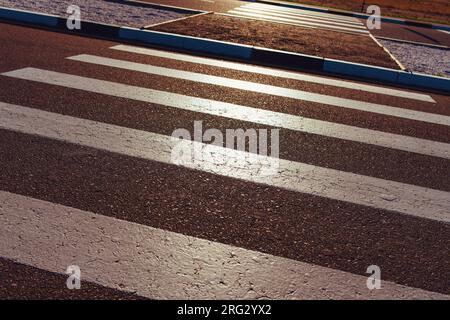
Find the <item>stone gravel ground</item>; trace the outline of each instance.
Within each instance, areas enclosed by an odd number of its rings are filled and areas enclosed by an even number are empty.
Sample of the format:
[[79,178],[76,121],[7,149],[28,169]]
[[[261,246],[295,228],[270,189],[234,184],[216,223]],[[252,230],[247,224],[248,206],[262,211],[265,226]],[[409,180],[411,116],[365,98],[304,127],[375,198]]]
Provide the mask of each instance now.
[[96,22],[125,26],[134,27],[138,28],[146,25],[158,23],[183,17],[187,15],[170,10],[133,6],[124,4],[99,0],[36,0],[32,1],[28,0],[0,0],[0,6],[46,13],[67,17],[68,16],[67,9],[69,5],[76,5],[80,7],[81,13],[81,20],[88,20]]
[[384,40],[379,40],[408,70],[433,75],[450,77],[450,50],[446,50],[442,49],[410,44]]

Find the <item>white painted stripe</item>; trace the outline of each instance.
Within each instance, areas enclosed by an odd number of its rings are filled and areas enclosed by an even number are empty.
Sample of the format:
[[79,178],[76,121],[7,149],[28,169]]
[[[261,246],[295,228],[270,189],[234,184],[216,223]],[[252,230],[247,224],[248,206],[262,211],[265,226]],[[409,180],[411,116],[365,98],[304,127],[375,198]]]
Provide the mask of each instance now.
[[269,10],[263,10],[245,7],[231,9],[237,11],[254,13],[274,16],[275,17],[279,17],[293,19],[297,19],[301,22],[302,21],[308,21],[327,24],[335,25],[340,26],[353,27],[363,29],[365,29],[364,25],[358,21],[345,21],[325,18],[319,17],[310,16],[306,16],[302,14],[296,14],[283,12],[279,11]]
[[449,34],[450,34],[450,31],[445,30],[435,29],[436,30]]
[[265,13],[263,14],[254,12],[247,10],[233,10],[228,11],[228,13],[239,16],[247,18],[257,18],[269,21],[280,23],[287,23],[291,25],[299,26],[304,27],[309,27],[313,26],[318,29],[325,29],[335,31],[336,28],[340,28],[336,31],[342,32],[351,33],[355,32],[358,33],[368,33],[367,29],[363,26],[352,26],[336,24],[331,22],[325,21],[320,21],[313,19],[312,20],[303,18],[281,16],[277,14],[269,13]]
[[[337,200],[439,221],[450,222],[450,193],[446,192],[332,169],[225,148],[128,128],[82,119],[4,103],[0,103],[0,128],[72,143],[120,154],[183,167],[260,184]],[[181,151],[185,155],[192,155],[196,158],[190,160],[174,157],[174,152]]]
[[350,24],[354,24],[363,25],[363,23],[356,18],[352,18],[337,16],[332,16],[328,14],[316,14],[309,11],[304,10],[292,11],[287,11],[270,8],[258,7],[250,5],[245,5],[238,8],[257,10],[256,11],[280,13],[282,14],[294,16],[299,16],[306,17],[323,20],[339,22],[344,22]]
[[[81,270],[81,287],[85,280],[122,291],[133,292],[140,296],[156,299],[256,299],[262,297],[270,299],[450,299],[449,296],[383,281],[381,290],[368,290],[366,286],[367,277],[280,257],[171,232],[32,198],[0,191],[0,256],[24,264],[52,272],[63,274],[69,265],[78,265]],[[241,280],[244,274],[247,286]]]
[[274,17],[266,14],[258,13],[243,12],[234,10],[231,10],[227,12],[237,15],[245,17],[251,17],[262,18],[268,20],[287,22],[298,25],[302,25],[319,27],[333,30],[337,30],[365,34],[369,33],[367,30],[354,28],[335,26],[331,25],[327,25],[320,23],[314,22],[300,21],[296,19],[291,19],[278,17]]
[[304,11],[296,12],[291,12],[268,8],[258,8],[250,6],[242,6],[238,8],[241,9],[250,9],[254,10],[258,12],[277,13],[289,16],[296,17],[306,17],[319,20],[338,22],[341,22],[349,24],[359,25],[363,25],[364,24],[360,21],[356,19],[346,19],[331,17],[327,15],[320,15],[312,14],[309,12]]
[[[182,70],[160,67],[138,63],[83,54],[67,58],[72,60],[118,68],[185,80],[214,85],[222,86],[230,88],[277,96],[318,103],[333,106],[364,111],[414,120],[449,126],[450,126],[450,117],[442,115],[389,106],[385,105],[342,98],[292,89],[222,77],[197,73]],[[14,76],[15,72],[8,72],[3,75],[10,75]]]
[[229,12],[225,13],[215,13],[218,15],[227,16],[242,19],[260,21],[273,22],[277,22],[275,23],[280,24],[294,26],[300,26],[305,29],[320,29],[320,28],[312,26],[302,25],[294,23],[285,22],[279,21],[277,21],[273,19],[269,19],[253,17],[249,17],[247,16],[245,17],[238,14],[233,14]]
[[176,60],[217,67],[272,76],[320,84],[375,93],[385,95],[416,100],[421,101],[435,103],[435,101],[430,95],[394,89],[369,85],[347,81],[338,80],[322,77],[292,72],[281,70],[262,67],[252,65],[221,60],[200,57],[183,54],[126,45],[115,45],[111,49],[140,54],[159,57]]
[[60,86],[118,97],[157,104],[190,111],[266,125],[287,129],[357,142],[380,146],[409,152],[450,159],[450,144],[388,133],[308,118],[261,109],[211,100],[127,85],[100,80],[34,69],[27,69],[27,76],[24,77],[16,73],[20,78]]
[[328,20],[319,20],[319,19],[300,16],[295,16],[287,14],[268,11],[259,11],[255,9],[245,8],[236,8],[232,11],[238,12],[260,14],[270,16],[276,19],[278,17],[282,18],[291,19],[299,23],[308,22],[312,22],[326,25],[327,26],[342,26],[346,27],[366,30],[366,28],[361,24],[343,22],[339,22]]
[[314,15],[320,17],[327,17],[337,19],[345,19],[351,21],[358,21],[358,19],[354,17],[339,15],[327,12],[323,12],[307,10],[298,8],[289,8],[285,7],[268,5],[264,4],[255,3],[253,4],[248,4],[246,5],[247,7],[263,9],[268,9],[281,11],[285,12],[300,13],[311,15]]

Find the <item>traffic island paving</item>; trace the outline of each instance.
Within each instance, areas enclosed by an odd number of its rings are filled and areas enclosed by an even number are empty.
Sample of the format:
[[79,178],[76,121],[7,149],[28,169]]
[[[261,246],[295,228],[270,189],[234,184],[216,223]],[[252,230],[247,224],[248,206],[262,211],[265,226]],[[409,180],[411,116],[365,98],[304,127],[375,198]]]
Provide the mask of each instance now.
[[208,14],[168,23],[153,27],[152,30],[237,43],[293,52],[322,57],[395,69],[400,69],[399,65],[370,37],[365,35],[357,35],[325,30],[321,30],[261,21],[239,18],[218,14]]

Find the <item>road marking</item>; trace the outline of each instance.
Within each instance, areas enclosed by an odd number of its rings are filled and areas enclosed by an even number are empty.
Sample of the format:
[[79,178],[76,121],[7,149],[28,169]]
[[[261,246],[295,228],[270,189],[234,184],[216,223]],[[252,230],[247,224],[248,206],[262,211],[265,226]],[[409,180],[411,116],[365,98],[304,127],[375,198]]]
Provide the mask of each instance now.
[[308,14],[293,12],[289,12],[271,9],[261,8],[256,8],[248,6],[241,6],[232,10],[259,13],[295,19],[296,18],[302,20],[304,19],[309,21],[321,23],[328,23],[351,27],[353,26],[364,27],[364,24],[357,20],[353,20],[337,19],[324,16],[306,15]]
[[340,139],[380,146],[409,152],[450,159],[450,144],[394,134],[302,117],[228,103],[183,95],[100,80],[30,68],[7,73],[9,76],[54,85],[112,96],[146,102],[190,111],[266,125]]
[[363,91],[403,98],[427,102],[436,103],[434,99],[430,95],[394,89],[370,85],[347,81],[333,79],[310,75],[263,67],[208,58],[192,56],[184,54],[170,52],[126,45],[117,45],[110,48],[115,50],[153,56],[211,66],[266,75],[308,82],[350,89]]
[[337,200],[439,221],[450,222],[450,193],[403,183],[365,176],[322,167],[235,150],[138,130],[58,114],[0,102],[0,128],[62,141],[129,156],[174,165],[173,150],[182,150],[195,155],[195,161],[186,161],[175,164],[182,167],[247,181]]
[[[89,212],[0,190],[0,256],[24,264],[52,272],[63,274],[69,265],[78,265],[81,270],[81,285],[85,281],[155,299],[255,299],[262,296],[269,299],[450,299],[447,295],[404,286],[388,281],[382,281],[382,290],[368,290],[366,286],[367,277],[333,269],[214,242]],[[249,285],[241,283],[242,274]]]
[[354,17],[350,17],[341,15],[337,15],[332,13],[326,12],[321,12],[308,10],[297,8],[290,8],[279,6],[268,5],[264,4],[255,3],[251,4],[246,4],[245,6],[247,7],[263,9],[267,9],[280,11],[284,12],[299,13],[317,16],[320,17],[324,17],[336,19],[342,19],[350,21],[358,21],[358,19]]
[[339,22],[344,22],[348,24],[363,25],[363,23],[357,19],[353,18],[349,18],[341,16],[331,16],[328,14],[316,14],[309,11],[302,10],[294,11],[287,11],[281,10],[274,8],[270,8],[260,7],[249,5],[245,5],[234,9],[251,9],[257,11],[278,13],[291,16],[298,17],[296,16],[302,17],[306,17],[311,18],[328,21]]
[[261,11],[257,9],[246,8],[240,7],[241,8],[236,8],[231,11],[245,13],[251,13],[266,16],[266,15],[271,17],[274,19],[283,18],[295,21],[300,24],[304,22],[316,23],[323,26],[328,27],[338,26],[366,30],[365,26],[363,24],[354,22],[347,22],[328,20],[320,20],[320,18],[308,17],[300,16],[296,16],[289,14],[275,12],[269,11]]
[[[277,21],[270,19],[259,18],[253,17],[244,17],[238,14],[233,14],[228,12],[226,13],[215,13],[218,15],[227,16],[235,18],[250,20],[260,21],[271,22],[276,22],[277,24],[281,24],[293,26],[300,26],[299,24],[291,23],[287,22]],[[302,28],[311,29],[319,29],[318,27],[303,25],[301,25]]]
[[[364,111],[419,121],[442,125],[450,126],[450,117],[438,114],[429,113],[385,105],[342,98],[292,89],[246,81],[174,69],[167,68],[121,60],[113,59],[90,55],[83,54],[67,58],[71,60],[94,64],[157,75],[207,84],[220,86],[264,94],[318,103],[333,106]],[[4,73],[7,75],[12,73]]]
[[385,95],[427,102],[436,103],[434,99],[430,95],[394,89],[381,87],[346,81],[332,79],[280,70],[227,61],[193,56],[183,54],[125,45],[117,45],[110,48],[111,49],[140,54],[159,57],[176,60],[211,66],[266,75],[307,82],[344,88],[363,91]]
[[304,25],[308,26],[312,26],[330,29],[351,32],[365,34],[369,33],[366,29],[363,30],[354,28],[334,26],[330,25],[326,25],[319,23],[309,22],[305,21],[299,22],[298,19],[293,19],[277,17],[277,18],[266,14],[260,13],[254,13],[238,11],[234,10],[230,10],[228,13],[241,16],[247,17],[251,17],[262,18],[266,20],[271,20],[275,21],[287,22],[301,26]]

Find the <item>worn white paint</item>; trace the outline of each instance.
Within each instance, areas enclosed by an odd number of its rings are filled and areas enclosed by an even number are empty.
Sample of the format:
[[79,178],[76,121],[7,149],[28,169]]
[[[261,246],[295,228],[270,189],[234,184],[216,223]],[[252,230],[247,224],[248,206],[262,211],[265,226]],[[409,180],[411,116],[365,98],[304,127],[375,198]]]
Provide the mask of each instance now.
[[307,82],[330,86],[362,91],[401,98],[405,98],[425,102],[435,103],[435,101],[430,95],[409,91],[395,89],[335,79],[293,72],[241,63],[194,56],[184,54],[126,45],[114,45],[111,49],[127,52],[152,56],[187,62],[240,71],[277,77]]
[[[276,96],[295,99],[301,101],[313,102],[331,106],[363,111],[392,116],[419,121],[443,125],[450,126],[450,117],[442,115],[412,110],[408,109],[373,103],[320,94],[252,82],[186,71],[121,60],[83,54],[67,58],[72,60],[140,72],[201,83],[220,86]],[[14,72],[10,72],[3,75],[14,75]]]
[[[450,193],[398,182],[380,179],[307,164],[264,156],[217,146],[179,139],[163,135],[62,115],[0,102],[0,128],[67,142],[134,157],[175,165],[242,180],[352,203],[439,221],[450,222]],[[189,158],[174,158],[173,150],[184,150],[184,155],[190,154]]]
[[394,134],[324,121],[260,109],[211,100],[133,86],[49,71],[27,68],[6,74],[6,75],[39,82],[118,97],[153,103],[190,111],[266,125],[356,142],[385,147],[409,152],[450,159],[450,144]]
[[[81,290],[85,281],[94,282],[104,286],[155,299],[450,299],[445,295],[400,285],[382,280],[382,289],[369,291],[366,286],[367,277],[218,243],[150,227],[23,196],[0,191],[0,256],[47,271],[63,274],[69,265],[78,265],[81,271]],[[61,286],[66,286],[63,280]]]
[[368,34],[369,32],[365,29],[361,29],[358,27],[344,27],[340,26],[314,22],[310,22],[305,20],[301,20],[297,18],[293,19],[284,17],[274,17],[273,15],[260,13],[250,12],[243,10],[229,10],[228,13],[244,17],[260,18],[266,20],[270,20],[276,22],[280,21],[281,22],[285,22],[301,26],[310,26],[340,31],[351,32],[361,34]]

